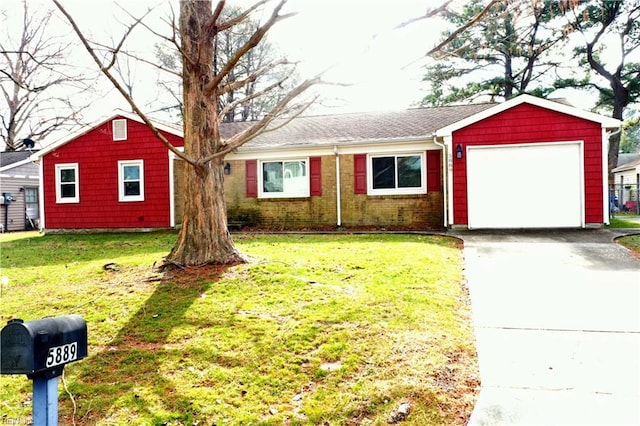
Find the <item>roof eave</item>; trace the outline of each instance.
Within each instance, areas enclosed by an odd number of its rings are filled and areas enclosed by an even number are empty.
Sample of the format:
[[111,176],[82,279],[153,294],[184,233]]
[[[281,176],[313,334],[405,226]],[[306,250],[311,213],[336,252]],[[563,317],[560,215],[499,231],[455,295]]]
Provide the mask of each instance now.
[[[68,136],[60,139],[48,146],[38,151],[31,156],[35,161],[47,154],[88,133],[98,127],[118,117],[122,117],[137,122],[141,124],[145,124],[143,120],[136,114],[120,110],[115,110],[112,114],[106,117],[103,117],[85,126]],[[184,138],[183,132],[160,123],[157,123],[152,120],[155,127],[159,130],[179,137]]]
[[607,117],[560,103],[551,101],[526,94],[523,94],[473,115],[450,125],[437,130],[435,135],[439,138],[450,137],[454,131],[458,130],[507,110],[524,103],[530,104],[594,122],[600,123],[602,128],[608,130],[617,130],[623,125],[621,121],[613,118]]

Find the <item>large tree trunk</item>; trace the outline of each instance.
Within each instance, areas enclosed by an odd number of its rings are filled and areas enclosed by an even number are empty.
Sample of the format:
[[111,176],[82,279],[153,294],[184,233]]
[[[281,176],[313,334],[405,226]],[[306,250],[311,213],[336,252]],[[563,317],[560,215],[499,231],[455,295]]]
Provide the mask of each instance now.
[[[222,157],[218,157],[207,163],[188,164],[185,168],[184,211],[182,227],[175,246],[167,257],[169,263],[187,266],[198,266],[208,264],[231,264],[241,262],[242,258],[236,249],[227,228],[226,209],[223,186],[224,180]],[[214,49],[210,32],[214,26],[210,25],[212,14],[211,0],[182,0],[181,5],[181,13],[180,20],[183,52],[184,142],[185,153],[191,158],[200,159],[211,155],[219,151],[221,143],[218,126],[217,99],[206,92],[206,85],[213,77]]]
[[[614,97],[614,104],[612,117],[621,121],[623,121],[624,110],[629,103],[629,91],[620,81],[620,79],[610,82],[613,89]],[[621,137],[621,132],[616,132],[609,138],[608,161],[608,176],[610,185],[614,183],[614,175],[612,170],[617,167]]]

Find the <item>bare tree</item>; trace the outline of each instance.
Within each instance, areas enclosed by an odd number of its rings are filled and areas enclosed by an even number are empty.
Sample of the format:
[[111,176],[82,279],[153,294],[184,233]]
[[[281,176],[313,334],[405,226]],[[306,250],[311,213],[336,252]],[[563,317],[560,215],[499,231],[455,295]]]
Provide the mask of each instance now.
[[[307,79],[287,93],[259,120],[248,125],[245,130],[227,139],[220,135],[220,124],[235,105],[262,97],[267,97],[288,80],[292,73],[286,74],[279,80],[250,95],[227,104],[219,110],[219,99],[250,84],[267,71],[277,65],[277,61],[267,64],[241,79],[233,81],[228,78],[240,61],[262,42],[268,31],[276,24],[291,15],[281,12],[286,0],[261,0],[231,18],[224,19],[225,0],[221,0],[213,7],[211,0],[181,0],[178,23],[174,18],[169,19],[170,35],[162,35],[143,22],[146,15],[133,20],[118,43],[110,48],[105,56],[99,55],[100,45],[90,42],[73,18],[57,0],[53,1],[72,26],[78,37],[98,67],[127,101],[133,110],[169,150],[186,162],[183,223],[176,243],[166,259],[167,263],[182,266],[198,266],[208,264],[231,264],[244,261],[235,247],[227,227],[223,180],[223,168],[225,156],[259,134],[270,129],[275,118],[285,115],[293,117],[306,109],[313,100],[300,103],[293,101],[315,84],[321,82],[320,77]],[[180,74],[183,84],[184,152],[171,145],[137,104],[117,76],[114,66],[128,38],[137,27],[144,27],[167,42],[172,43],[182,56],[182,70]],[[250,18],[252,14],[262,10],[267,3],[275,3],[271,12],[244,43],[237,48],[224,64],[220,64],[214,72],[214,40],[220,33],[233,28]]]
[[[245,79],[250,76],[256,75],[255,79],[236,89],[228,91],[226,96],[218,98],[220,111],[227,110],[223,122],[248,121],[256,121],[269,112],[274,105],[299,82],[297,78],[292,78],[292,68],[296,65],[280,57],[275,46],[265,38],[260,43],[239,60],[237,64],[225,78],[224,83],[226,84]],[[214,53],[213,72],[217,73],[219,67],[224,66],[240,47],[245,44],[259,26],[259,22],[253,19],[246,19],[237,25],[219,33],[214,39]],[[157,59],[164,67],[180,73],[182,64],[180,52],[170,45],[157,43],[155,46]],[[159,82],[160,86],[172,93],[181,93],[179,78],[163,77]],[[253,97],[252,95],[263,88],[283,79],[281,86],[272,91],[270,96]],[[224,8],[222,20],[234,19],[242,10],[236,7]],[[165,110],[177,110],[182,117],[182,103],[180,99],[174,99],[178,101],[160,109]]]
[[0,93],[2,97],[0,101],[0,137],[8,151],[20,149],[25,138],[39,142],[54,131],[76,125],[81,111],[85,107],[79,107],[77,97],[73,106],[70,100],[75,95],[86,90],[85,79],[68,63],[67,56],[70,49],[70,43],[64,43],[57,37],[51,35],[47,31],[53,11],[42,13],[30,10],[25,0],[22,4],[22,16],[20,28],[15,33],[9,23],[7,10],[2,12],[2,29],[4,33],[0,38]]

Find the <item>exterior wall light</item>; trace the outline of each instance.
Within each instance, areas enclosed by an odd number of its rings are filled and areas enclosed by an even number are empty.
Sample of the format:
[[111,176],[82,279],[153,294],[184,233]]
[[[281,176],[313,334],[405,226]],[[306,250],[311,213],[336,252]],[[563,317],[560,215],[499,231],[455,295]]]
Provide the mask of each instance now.
[[456,158],[458,159],[462,159],[463,157],[463,152],[461,144],[457,144],[455,150],[456,154]]
[[230,175],[231,171],[231,167],[230,163],[227,162],[224,167],[224,174],[226,175]]

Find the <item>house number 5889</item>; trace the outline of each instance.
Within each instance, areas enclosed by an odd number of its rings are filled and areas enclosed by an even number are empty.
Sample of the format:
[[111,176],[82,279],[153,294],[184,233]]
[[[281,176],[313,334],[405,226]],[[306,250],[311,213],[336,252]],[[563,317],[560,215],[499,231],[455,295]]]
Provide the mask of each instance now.
[[46,367],[48,368],[59,365],[68,363],[77,359],[77,342],[73,342],[71,343],[55,347],[49,349],[46,361]]

